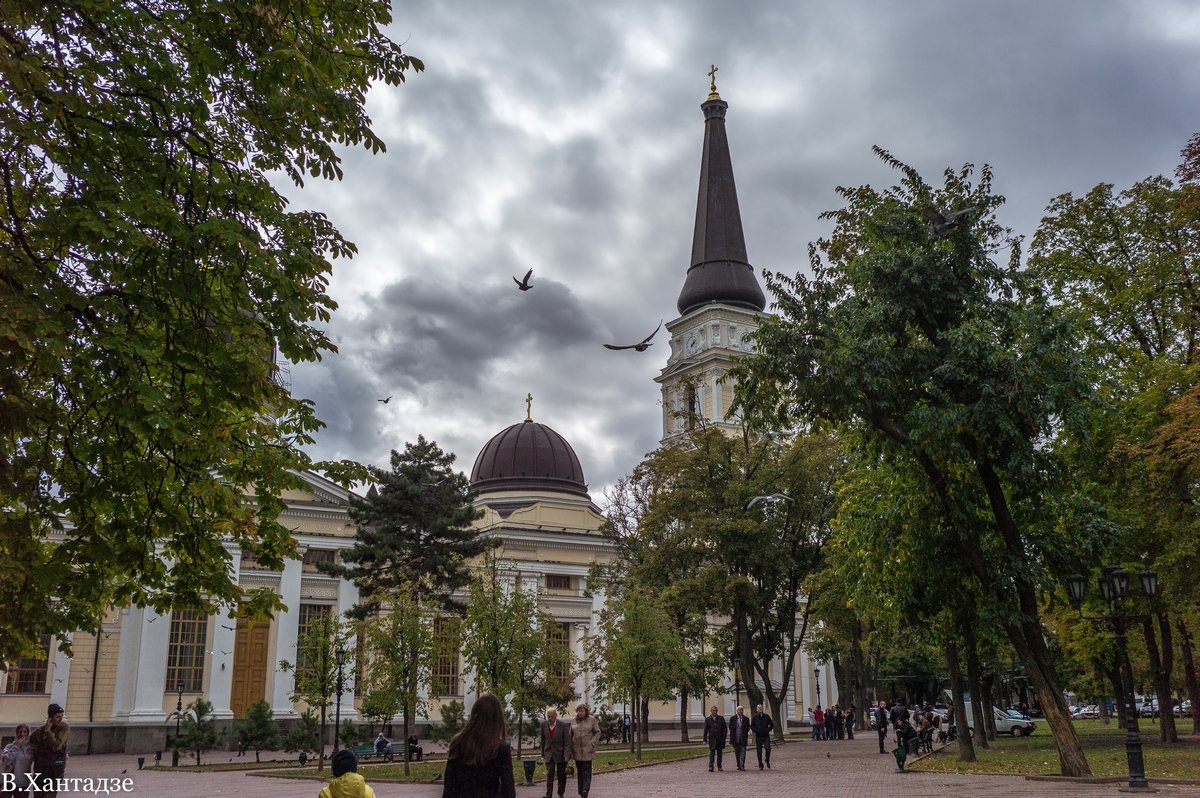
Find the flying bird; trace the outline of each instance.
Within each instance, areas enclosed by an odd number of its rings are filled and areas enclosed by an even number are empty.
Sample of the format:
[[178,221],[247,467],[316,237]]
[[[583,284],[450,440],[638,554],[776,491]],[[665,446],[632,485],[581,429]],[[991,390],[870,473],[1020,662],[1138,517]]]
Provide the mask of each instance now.
[[525,274],[523,279],[519,280],[513,275],[513,279],[520,291],[529,291],[532,287],[529,283],[533,270],[531,267]]
[[931,205],[926,205],[921,211],[922,215],[931,222],[935,233],[940,236],[948,234],[958,224],[958,220],[967,214],[974,212],[979,209],[972,207],[964,208],[944,215]]
[[764,502],[774,504],[780,501],[794,501],[791,497],[781,493],[775,493],[770,495],[761,495],[753,497],[747,504],[746,509],[752,508],[758,504]]
[[629,345],[622,345],[602,344],[605,348],[616,351],[621,350],[632,349],[638,352],[643,352],[652,345],[650,342],[654,337],[662,326],[662,319],[657,328],[649,335],[641,341],[635,344]]
[[390,395],[386,398],[380,399],[375,400],[385,405],[388,404],[393,397],[394,396]]

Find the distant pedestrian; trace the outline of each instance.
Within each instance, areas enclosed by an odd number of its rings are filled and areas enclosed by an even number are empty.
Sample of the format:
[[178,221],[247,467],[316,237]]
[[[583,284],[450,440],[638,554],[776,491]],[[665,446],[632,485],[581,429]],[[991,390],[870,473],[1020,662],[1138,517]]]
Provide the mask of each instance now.
[[352,749],[342,749],[333,754],[330,761],[331,771],[333,778],[320,792],[319,798],[376,798],[373,790],[357,772],[358,760]]
[[586,704],[579,704],[576,709],[576,716],[571,728],[572,748],[576,766],[577,788],[580,798],[587,798],[590,791],[592,778],[592,765],[601,731],[597,718],[592,717]]
[[750,723],[744,712],[744,707],[738,706],[734,714],[729,720],[729,741],[734,750],[738,771],[745,771],[746,750],[748,745],[750,732]]
[[511,748],[505,740],[505,728],[503,710],[498,698],[490,693],[484,693],[474,702],[468,722],[451,740],[447,757],[442,798],[515,798],[516,794],[513,772]]
[[751,728],[755,735],[756,753],[760,770],[764,769],[764,750],[765,752],[765,768],[770,769],[771,748],[772,744],[771,736],[774,726],[772,718],[764,712],[764,706],[760,703],[757,707],[754,715],[751,720]]
[[704,741],[708,744],[710,753],[709,760],[709,772],[713,772],[714,760],[718,771],[723,770],[722,764],[723,752],[726,742],[728,727],[724,717],[720,715],[717,707],[712,705],[709,716],[705,718],[704,735]]
[[813,711],[814,733],[814,740],[820,740],[824,739],[825,720],[825,714],[820,705],[817,705]]
[[0,756],[0,774],[11,774],[14,781],[12,791],[0,793],[11,798],[24,798],[28,797],[29,780],[32,764],[33,751],[30,741],[30,729],[27,724],[21,723],[16,726],[14,740],[4,747],[3,752]]
[[845,721],[846,733],[849,740],[854,740],[854,731],[857,720],[857,710],[853,702],[846,711],[845,716]]
[[886,754],[885,745],[889,719],[886,702],[881,700],[873,712],[875,725],[879,740],[879,750],[880,754]]
[[622,718],[621,723],[621,740],[622,744],[630,742],[630,735],[631,719],[629,714],[625,713]]

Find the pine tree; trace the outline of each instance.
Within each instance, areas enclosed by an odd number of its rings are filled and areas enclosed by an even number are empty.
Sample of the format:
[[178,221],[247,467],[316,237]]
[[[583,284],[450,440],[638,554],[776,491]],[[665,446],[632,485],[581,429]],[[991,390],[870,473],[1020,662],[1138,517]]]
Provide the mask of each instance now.
[[322,563],[322,571],[352,579],[359,588],[361,599],[353,614],[360,618],[370,615],[389,591],[416,586],[436,595],[446,595],[470,582],[467,562],[496,545],[471,526],[483,513],[472,506],[474,494],[464,473],[452,470],[455,456],[440,449],[436,443],[418,435],[416,443],[407,442],[403,453],[391,451],[391,471],[370,467],[371,476],[376,482],[365,499],[352,498],[350,514],[358,527],[355,545],[342,554],[341,562]]
[[272,710],[267,701],[260,699],[248,706],[245,720],[237,724],[236,737],[239,753],[254,749],[256,757],[256,763],[260,761],[260,751],[265,750],[272,750],[279,744],[280,736],[278,727],[274,719]]

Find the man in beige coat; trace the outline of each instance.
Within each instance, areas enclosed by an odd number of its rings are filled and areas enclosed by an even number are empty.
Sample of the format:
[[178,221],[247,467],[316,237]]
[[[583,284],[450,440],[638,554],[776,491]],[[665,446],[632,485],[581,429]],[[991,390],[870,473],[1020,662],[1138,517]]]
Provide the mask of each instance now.
[[600,725],[595,717],[591,715],[586,704],[579,704],[576,709],[576,715],[572,730],[572,745],[576,764],[578,791],[580,798],[587,798],[591,787],[592,769],[592,762],[601,733]]

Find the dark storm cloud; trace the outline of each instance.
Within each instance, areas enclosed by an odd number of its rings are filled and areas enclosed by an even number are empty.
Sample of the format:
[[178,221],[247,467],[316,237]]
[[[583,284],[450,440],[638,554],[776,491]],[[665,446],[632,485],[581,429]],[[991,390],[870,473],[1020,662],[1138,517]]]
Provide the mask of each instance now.
[[[328,424],[313,452],[385,463],[388,450],[421,433],[457,453],[465,470],[489,436],[524,417],[524,394],[534,393],[534,418],[555,427],[575,446],[598,500],[602,488],[630,470],[661,434],[660,393],[652,378],[666,361],[666,334],[641,356],[606,352],[600,342],[638,340],[662,318],[671,319],[689,260],[709,63],[717,63],[720,94],[730,103],[727,124],[750,260],[756,267],[790,271],[807,268],[806,245],[830,229],[817,215],[838,206],[837,185],[891,185],[898,177],[870,153],[879,144],[935,182],[945,167],[992,164],[998,191],[1009,197],[999,220],[1029,237],[1052,196],[1109,181],[1122,187],[1147,175],[1172,172],[1182,143],[1200,127],[1200,11],[1185,3],[1099,4],[1074,0],[1049,3],[844,2],[833,4],[612,1],[607,3],[408,4],[397,8],[392,35],[427,64],[403,86],[373,89],[368,108],[388,153],[345,152],[345,181],[288,192],[297,206],[322,209],[361,250],[353,262],[336,262],[330,291],[342,305],[329,328],[341,351],[319,364],[295,367],[296,393],[312,398]],[[520,295],[510,280],[533,266],[535,290]],[[373,400],[396,394],[386,407]]]

